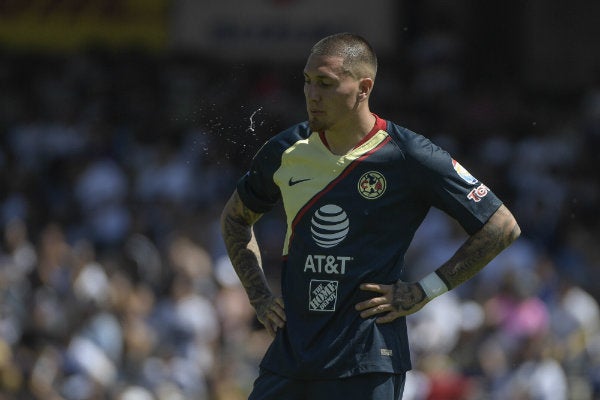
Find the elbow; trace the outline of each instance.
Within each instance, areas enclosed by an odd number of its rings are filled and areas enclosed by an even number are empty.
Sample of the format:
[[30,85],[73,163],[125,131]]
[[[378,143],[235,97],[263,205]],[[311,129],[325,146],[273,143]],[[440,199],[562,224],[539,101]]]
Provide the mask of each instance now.
[[513,227],[510,232],[509,237],[509,239],[510,243],[511,243],[520,237],[521,233],[521,231],[520,227],[516,221],[514,221]]
[[510,218],[507,224],[505,224],[506,228],[504,231],[504,239],[505,247],[508,247],[512,243],[519,238],[521,234],[521,230],[515,218],[510,214]]
[[504,248],[508,247],[513,242],[521,235],[521,230],[513,214],[503,205],[502,205],[492,217],[489,222],[497,228],[498,237],[499,241]]
[[224,213],[222,213],[220,217],[220,227],[221,235],[224,235],[226,231],[226,218]]
[[228,218],[228,211],[226,207],[221,211],[219,222],[220,222],[221,229],[224,230],[225,225]]

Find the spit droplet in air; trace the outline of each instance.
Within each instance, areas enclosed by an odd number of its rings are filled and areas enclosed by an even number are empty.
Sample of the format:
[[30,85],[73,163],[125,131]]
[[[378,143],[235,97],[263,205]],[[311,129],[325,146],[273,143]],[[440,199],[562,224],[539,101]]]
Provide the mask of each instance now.
[[255,130],[255,123],[254,118],[257,113],[262,110],[262,107],[259,107],[258,109],[253,112],[249,118],[250,122],[250,124],[247,130],[247,131],[252,132],[256,131]]

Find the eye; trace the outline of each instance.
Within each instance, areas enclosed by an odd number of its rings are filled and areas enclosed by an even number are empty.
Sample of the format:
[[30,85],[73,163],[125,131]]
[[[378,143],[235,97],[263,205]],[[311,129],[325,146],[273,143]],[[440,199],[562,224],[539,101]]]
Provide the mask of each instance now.
[[309,85],[314,83],[318,86],[322,88],[329,88],[333,86],[333,82],[331,82],[331,80],[318,77],[313,81],[307,76],[305,76],[304,79],[304,83],[305,85]]

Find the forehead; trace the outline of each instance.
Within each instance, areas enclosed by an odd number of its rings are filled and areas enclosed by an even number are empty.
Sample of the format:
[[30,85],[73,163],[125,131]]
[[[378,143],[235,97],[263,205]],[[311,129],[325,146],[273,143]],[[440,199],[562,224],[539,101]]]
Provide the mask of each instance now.
[[344,58],[337,56],[328,56],[311,54],[308,59],[303,72],[307,75],[321,76],[339,77],[345,73],[345,69],[343,67]]

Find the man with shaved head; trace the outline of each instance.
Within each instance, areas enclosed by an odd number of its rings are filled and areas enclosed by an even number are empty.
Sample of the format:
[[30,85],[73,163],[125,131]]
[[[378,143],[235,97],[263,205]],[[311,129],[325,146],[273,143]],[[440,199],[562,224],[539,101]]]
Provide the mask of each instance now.
[[[362,37],[348,32],[322,38],[310,51],[304,70],[304,91],[308,120],[295,125],[272,137],[256,154],[248,171],[239,181],[222,214],[222,233],[233,265],[261,322],[274,339],[262,361],[250,400],[396,400],[402,399],[406,373],[411,367],[405,317],[419,310],[434,298],[470,279],[520,235],[520,230],[510,211],[488,187],[474,177],[445,151],[426,138],[373,113],[369,106],[377,71],[377,58],[371,45]],[[450,259],[416,282],[405,282],[404,255],[415,233],[431,207],[439,208],[458,221],[469,236]],[[281,201],[286,212],[287,230],[282,252],[281,298],[274,295],[262,270],[260,252],[252,228],[258,219]]]

